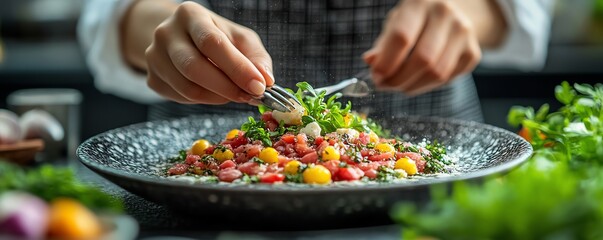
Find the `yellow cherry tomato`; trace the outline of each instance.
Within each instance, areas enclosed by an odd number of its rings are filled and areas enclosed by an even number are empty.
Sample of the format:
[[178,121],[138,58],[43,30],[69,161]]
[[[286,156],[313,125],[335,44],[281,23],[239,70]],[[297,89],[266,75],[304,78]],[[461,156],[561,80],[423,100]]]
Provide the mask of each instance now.
[[321,165],[315,165],[307,168],[303,173],[303,178],[305,183],[312,184],[327,184],[331,182],[331,174],[329,170],[325,167]]
[[395,148],[390,144],[386,143],[380,143],[376,145],[374,149],[380,152],[385,153],[389,152],[393,153],[395,152]]
[[405,171],[408,175],[413,175],[417,174],[418,170],[415,161],[406,157],[405,157],[398,159],[395,163],[394,169],[401,169]]
[[213,153],[214,158],[215,158],[221,162],[227,160],[233,159],[234,158],[234,154],[231,150],[221,147],[223,148],[216,148]]
[[237,129],[233,129],[227,133],[226,138],[227,140],[231,140],[238,136],[240,132],[241,131]]
[[377,134],[372,131],[370,131],[369,136],[369,141],[372,143],[377,143],[379,142],[379,138]]
[[211,145],[208,140],[202,139],[198,139],[200,140],[195,141],[192,146],[190,150],[190,151],[192,154],[201,156],[205,154],[205,150]]
[[297,174],[300,168],[301,164],[301,162],[296,160],[294,160],[287,163],[284,168],[284,172],[288,174]]
[[322,151],[322,155],[321,156],[323,161],[338,160],[340,159],[340,153],[332,146],[328,146]]
[[48,233],[51,239],[97,239],[102,232],[102,227],[100,222],[96,215],[78,201],[67,198],[57,198],[50,205],[48,221]]
[[265,162],[268,163],[278,163],[278,154],[277,150],[271,147],[267,147],[263,149],[262,149],[259,155],[259,158]]

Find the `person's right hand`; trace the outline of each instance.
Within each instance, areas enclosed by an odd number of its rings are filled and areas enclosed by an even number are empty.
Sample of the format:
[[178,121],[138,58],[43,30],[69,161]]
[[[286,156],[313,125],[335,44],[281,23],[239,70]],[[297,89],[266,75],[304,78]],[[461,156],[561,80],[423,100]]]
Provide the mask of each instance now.
[[258,35],[250,29],[232,22],[195,3],[186,2],[179,5],[174,14],[160,24],[155,30],[151,45],[145,51],[148,75],[147,82],[149,87],[164,97],[180,103],[195,104],[224,104],[230,102],[248,103],[252,101],[252,97],[261,95],[265,91],[265,87],[273,85],[274,81],[272,74],[272,62],[271,58],[265,49]]

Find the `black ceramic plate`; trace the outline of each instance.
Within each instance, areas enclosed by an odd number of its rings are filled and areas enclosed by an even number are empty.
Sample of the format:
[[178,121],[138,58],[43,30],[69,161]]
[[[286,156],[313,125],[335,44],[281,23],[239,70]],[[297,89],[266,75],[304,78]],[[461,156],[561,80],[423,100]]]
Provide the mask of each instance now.
[[127,190],[142,197],[184,213],[199,216],[198,220],[203,221],[218,216],[222,219],[241,221],[253,219],[252,223],[260,225],[268,218],[273,225],[302,224],[316,226],[342,225],[347,222],[371,224],[387,221],[387,213],[393,204],[400,201],[426,202],[429,197],[429,187],[434,184],[447,184],[458,180],[479,179],[485,176],[509,170],[526,160],[532,152],[531,145],[515,134],[499,128],[479,123],[438,118],[412,117],[385,119],[379,120],[395,135],[412,142],[419,142],[424,139],[437,140],[449,148],[449,153],[457,159],[458,174],[424,178],[403,183],[362,186],[336,186],[320,187],[281,185],[277,186],[261,184],[252,185],[192,184],[165,178],[165,169],[169,157],[175,156],[180,149],[188,148],[195,139],[205,138],[217,143],[231,128],[238,128],[246,119],[246,115],[205,115],[169,121],[147,122],[112,130],[88,139],[78,149],[77,153],[83,163],[94,171]]

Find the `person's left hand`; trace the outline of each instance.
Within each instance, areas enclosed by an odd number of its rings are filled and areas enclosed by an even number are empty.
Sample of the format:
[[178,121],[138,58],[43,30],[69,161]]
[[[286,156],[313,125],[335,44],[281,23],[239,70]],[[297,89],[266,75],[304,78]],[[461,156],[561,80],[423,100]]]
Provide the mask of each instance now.
[[447,83],[457,75],[473,70],[482,57],[477,35],[470,19],[453,1],[443,0],[406,0],[401,2],[389,12],[382,32],[372,49],[368,50],[363,56],[364,60],[371,67],[372,77],[377,87],[384,90],[401,91],[409,95],[418,95],[434,89]]

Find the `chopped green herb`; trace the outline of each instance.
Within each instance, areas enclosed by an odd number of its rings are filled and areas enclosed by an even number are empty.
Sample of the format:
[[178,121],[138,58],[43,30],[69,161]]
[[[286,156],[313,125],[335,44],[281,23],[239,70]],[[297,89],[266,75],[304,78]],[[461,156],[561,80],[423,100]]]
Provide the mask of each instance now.
[[185,160],[187,155],[187,151],[185,150],[180,150],[178,156],[174,157],[168,159],[168,161],[173,163],[178,162],[184,161]]
[[263,121],[255,121],[254,117],[249,117],[248,122],[244,123],[241,127],[241,130],[245,131],[245,136],[253,140],[260,140],[263,144],[265,146],[272,146],[272,143],[270,133],[266,130],[265,125]]

